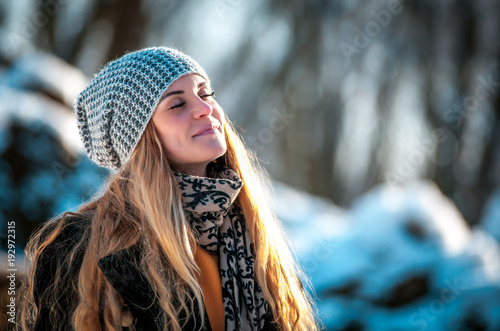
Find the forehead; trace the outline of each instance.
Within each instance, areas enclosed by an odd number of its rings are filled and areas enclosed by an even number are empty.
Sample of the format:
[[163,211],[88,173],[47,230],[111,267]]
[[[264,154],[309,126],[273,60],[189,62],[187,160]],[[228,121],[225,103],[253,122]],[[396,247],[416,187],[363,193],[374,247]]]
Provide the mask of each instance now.
[[180,77],[171,84],[165,92],[167,92],[179,89],[192,87],[196,87],[202,83],[204,83],[208,86],[209,86],[209,82],[203,77],[197,74],[189,74]]

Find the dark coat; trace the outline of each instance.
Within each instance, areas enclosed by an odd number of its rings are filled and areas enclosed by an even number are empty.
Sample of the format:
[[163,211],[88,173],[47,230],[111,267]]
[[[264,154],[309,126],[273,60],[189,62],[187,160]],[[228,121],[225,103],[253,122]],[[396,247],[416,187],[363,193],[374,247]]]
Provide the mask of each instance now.
[[[78,276],[83,259],[84,249],[80,250],[76,253],[74,263],[66,270],[62,270],[61,281],[66,285],[60,292],[55,294],[58,305],[56,312],[57,326],[49,321],[49,309],[54,307],[53,302],[46,302],[40,294],[53,284],[57,267],[75,246],[83,240],[84,246],[90,233],[88,229],[91,222],[73,217],[66,217],[67,225],[53,243],[49,245],[40,257],[35,271],[34,292],[34,298],[39,311],[34,330],[71,330],[71,317],[78,301],[77,284]],[[140,257],[138,245],[102,258],[98,261],[99,267],[104,275],[128,307],[134,318],[134,325],[137,330],[161,330],[157,318],[161,312],[161,308],[155,299],[153,291],[140,270],[136,267],[140,263],[136,263]],[[182,330],[191,331],[200,329],[201,323],[201,314],[197,309],[187,321],[185,316],[178,316],[181,325],[187,322]],[[205,324],[202,329],[206,331],[211,330],[208,320],[208,316],[204,308]]]
[[[80,269],[90,233],[90,220],[67,216],[64,228],[53,243],[47,247],[39,258],[35,272],[34,281],[34,298],[39,311],[34,330],[71,330],[71,316],[75,309],[78,302],[77,283]],[[104,257],[98,261],[98,265],[105,277],[121,297],[132,313],[136,330],[161,330],[157,318],[161,312],[161,308],[155,299],[153,291],[142,272],[137,267],[140,256],[140,250],[138,244]],[[55,308],[57,325],[50,322],[49,317],[50,309],[54,308],[54,301],[47,302],[41,294],[53,284],[56,271],[70,251],[78,244],[82,245],[75,255],[74,260],[70,267],[63,270],[60,276],[63,284],[68,284],[59,292],[54,294],[59,307]],[[187,319],[185,315],[179,317],[180,326],[185,325],[182,330],[191,331],[200,329],[201,324],[201,314],[205,314],[205,324],[200,330],[211,331],[207,313],[205,309],[200,314],[196,301],[194,305],[196,310]],[[270,313],[266,318],[266,322],[262,330],[276,330]],[[44,237],[42,233],[42,242]]]

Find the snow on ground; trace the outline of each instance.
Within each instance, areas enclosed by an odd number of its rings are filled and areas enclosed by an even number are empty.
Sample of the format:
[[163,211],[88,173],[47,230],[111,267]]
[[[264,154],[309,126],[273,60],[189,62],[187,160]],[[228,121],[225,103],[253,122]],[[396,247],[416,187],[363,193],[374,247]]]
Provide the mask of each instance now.
[[498,242],[500,242],[500,188],[492,196],[489,200],[485,208],[485,212],[483,217],[481,223],[485,231],[489,232],[493,237],[495,237]]
[[81,71],[52,54],[40,51],[35,51],[31,52],[25,52],[16,57],[9,69],[8,75],[3,79],[8,85],[20,90],[37,90],[47,94],[59,100],[68,107],[72,107],[73,102],[76,97],[87,84],[90,80]]
[[321,200],[279,185],[276,191],[276,210],[307,274],[309,274],[317,298],[320,316],[328,330],[500,330],[500,246],[490,234],[478,228],[471,231],[453,203],[441,194],[435,184],[428,182],[416,182],[403,188],[382,185],[361,196],[354,204],[350,211],[339,209]]
[[76,124],[76,120],[72,110],[72,104],[77,95],[86,85],[88,79],[78,70],[51,54],[39,52],[26,52],[15,60],[9,68],[0,72],[0,127],[5,127],[12,117],[33,121],[42,121],[56,132],[70,150],[83,151],[83,146],[80,141]]

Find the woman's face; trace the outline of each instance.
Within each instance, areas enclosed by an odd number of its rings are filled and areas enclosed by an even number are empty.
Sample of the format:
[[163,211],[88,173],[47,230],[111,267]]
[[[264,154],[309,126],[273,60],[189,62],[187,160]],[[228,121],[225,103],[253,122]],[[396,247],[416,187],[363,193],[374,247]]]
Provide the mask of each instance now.
[[214,98],[212,88],[205,79],[195,73],[183,76],[170,85],[163,95],[152,117],[153,123],[167,157],[176,170],[191,174],[202,176],[206,175],[206,168],[207,164],[227,152],[223,126],[224,120],[223,111]]

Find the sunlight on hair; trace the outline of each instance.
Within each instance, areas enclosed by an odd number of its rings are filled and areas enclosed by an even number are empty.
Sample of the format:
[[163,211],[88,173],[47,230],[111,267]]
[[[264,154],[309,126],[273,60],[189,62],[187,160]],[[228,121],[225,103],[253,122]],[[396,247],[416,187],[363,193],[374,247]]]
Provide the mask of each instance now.
[[[197,280],[200,271],[194,260],[193,251],[196,247],[196,241],[183,209],[180,191],[152,124],[150,123],[131,158],[117,173],[111,176],[104,192],[85,205],[76,213],[66,213],[46,224],[34,237],[27,248],[32,265],[29,283],[24,290],[26,296],[20,325],[27,330],[31,327],[36,317],[32,285],[36,266],[48,247],[57,250],[57,237],[71,223],[67,222],[68,216],[79,216],[82,220],[83,236],[59,265],[54,284],[38,295],[55,304],[51,309],[51,319],[58,320],[56,295],[62,291],[67,271],[75,260],[74,255],[81,251],[85,251],[78,278],[78,288],[79,300],[71,321],[77,330],[102,330],[99,316],[101,311],[105,330],[119,330],[130,317],[123,309],[123,301],[103,275],[97,262],[101,258],[136,245],[140,246],[141,264],[134,266],[142,271],[150,284],[162,309],[158,322],[170,330],[182,330],[178,315],[191,316],[196,311],[203,311],[203,293]],[[256,279],[262,289],[280,330],[316,330],[315,314],[309,297],[298,277],[302,273],[293,258],[281,227],[269,204],[271,200],[267,188],[269,183],[255,157],[248,152],[227,118],[225,132],[228,149],[222,158],[223,166],[232,168],[245,183],[237,199],[245,216],[254,246]],[[176,309],[175,302],[180,302],[180,307]]]

